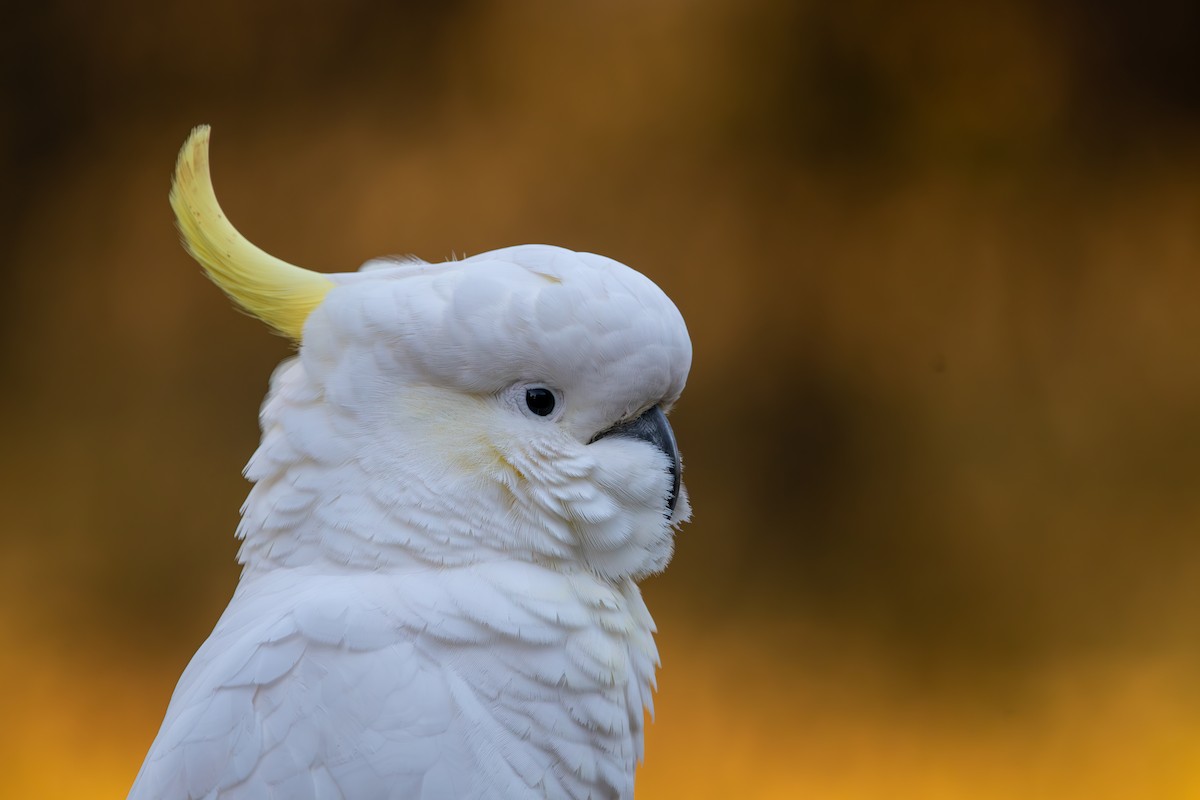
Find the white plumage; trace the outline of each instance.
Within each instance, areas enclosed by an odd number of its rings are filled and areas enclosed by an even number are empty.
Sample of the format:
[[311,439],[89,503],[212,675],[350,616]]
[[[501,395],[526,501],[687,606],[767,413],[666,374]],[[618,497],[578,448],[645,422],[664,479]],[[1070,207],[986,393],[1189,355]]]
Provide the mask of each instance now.
[[[130,798],[422,798],[629,798],[643,746],[643,708],[650,708],[657,656],[651,619],[634,581],[665,567],[672,551],[673,529],[690,513],[670,430],[662,416],[681,394],[690,367],[691,347],[684,321],[670,300],[645,277],[608,258],[546,246],[515,247],[445,264],[379,260],[354,273],[325,276],[330,287],[302,312],[263,310],[208,264],[222,248],[202,252],[186,218],[198,203],[183,184],[173,196],[188,246],[233,297],[283,331],[295,315],[300,354],[278,367],[262,412],[263,441],[245,471],[253,484],[238,531],[243,575],[229,606],[182,676]],[[193,167],[207,175],[207,129],[186,144],[176,181],[187,182]]]

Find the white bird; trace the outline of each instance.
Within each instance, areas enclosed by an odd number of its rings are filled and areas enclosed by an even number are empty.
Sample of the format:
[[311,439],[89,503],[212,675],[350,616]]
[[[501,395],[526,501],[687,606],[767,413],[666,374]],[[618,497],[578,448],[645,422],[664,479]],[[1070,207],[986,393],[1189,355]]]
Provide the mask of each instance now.
[[129,797],[137,800],[187,798],[406,798],[630,798],[643,748],[643,708],[651,710],[658,661],[652,620],[635,582],[667,566],[675,530],[690,514],[673,433],[665,416],[682,392],[692,361],[689,335],[677,307],[645,276],[606,257],[542,245],[512,247],[438,265],[407,259],[373,259],[356,272],[324,275],[287,264],[250,245],[225,219],[213,193],[208,166],[208,127],[196,128],[179,155],[171,198],[186,247],[237,304],[299,343],[299,353],[276,369],[261,415],[262,442],[245,470],[253,484],[238,530],[242,576],[229,606],[182,676]]

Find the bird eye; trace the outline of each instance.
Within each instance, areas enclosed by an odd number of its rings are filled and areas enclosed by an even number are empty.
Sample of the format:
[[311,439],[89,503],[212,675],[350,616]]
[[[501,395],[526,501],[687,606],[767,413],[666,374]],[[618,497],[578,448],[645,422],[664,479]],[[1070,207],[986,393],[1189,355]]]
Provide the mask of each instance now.
[[565,407],[562,392],[541,382],[520,382],[507,388],[503,393],[504,402],[530,419],[554,421],[561,416]]
[[530,387],[525,390],[525,405],[534,414],[541,417],[545,417],[552,414],[556,406],[556,399],[553,392],[543,387]]

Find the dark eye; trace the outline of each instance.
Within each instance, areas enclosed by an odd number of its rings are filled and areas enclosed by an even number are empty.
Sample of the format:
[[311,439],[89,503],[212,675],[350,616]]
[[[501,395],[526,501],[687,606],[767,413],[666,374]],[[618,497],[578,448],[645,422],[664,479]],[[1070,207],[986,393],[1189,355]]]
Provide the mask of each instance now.
[[548,389],[540,387],[526,388],[525,395],[525,402],[527,407],[533,414],[543,417],[548,416],[553,413],[556,405],[556,400],[553,392]]

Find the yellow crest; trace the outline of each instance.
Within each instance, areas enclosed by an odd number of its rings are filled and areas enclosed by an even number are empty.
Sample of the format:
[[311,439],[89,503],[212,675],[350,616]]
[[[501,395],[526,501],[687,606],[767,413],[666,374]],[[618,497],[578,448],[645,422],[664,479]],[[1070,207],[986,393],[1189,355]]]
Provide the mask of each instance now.
[[264,252],[241,235],[226,218],[215,197],[209,167],[209,126],[197,126],[180,150],[169,197],[185,247],[215,283],[244,310],[266,323],[279,333],[299,342],[305,321],[335,284],[325,275],[289,264]]

